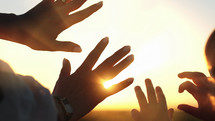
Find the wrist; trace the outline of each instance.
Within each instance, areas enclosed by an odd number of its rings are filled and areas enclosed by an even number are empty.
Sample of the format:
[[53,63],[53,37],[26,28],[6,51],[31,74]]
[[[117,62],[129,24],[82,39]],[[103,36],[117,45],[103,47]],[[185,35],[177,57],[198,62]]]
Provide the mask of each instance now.
[[63,115],[63,111],[60,105],[57,100],[53,98],[54,100],[57,111],[57,117],[58,121],[65,121],[62,119],[64,119]]
[[[53,96],[56,106],[56,107],[58,111],[58,121],[67,121],[71,120],[71,119],[73,115],[73,110],[68,100],[66,99],[68,98],[63,97]],[[73,119],[72,121],[74,121]]]
[[4,34],[9,32],[9,27],[10,29],[12,25],[13,27],[13,24],[16,20],[18,16],[14,14],[2,14],[1,12],[0,17],[0,34]]
[[24,21],[22,19],[22,15],[8,14],[0,14],[0,39],[8,40],[14,42],[20,43],[23,44],[25,40],[23,37],[23,35],[25,35],[24,31],[23,26]]

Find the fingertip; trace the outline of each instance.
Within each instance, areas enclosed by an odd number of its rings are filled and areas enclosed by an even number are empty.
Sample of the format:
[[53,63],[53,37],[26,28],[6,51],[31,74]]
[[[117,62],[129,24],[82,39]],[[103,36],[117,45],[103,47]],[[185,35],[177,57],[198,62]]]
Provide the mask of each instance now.
[[51,45],[49,46],[52,46],[52,50],[57,51],[73,52],[81,52],[82,51],[81,47],[77,44],[69,41],[56,41]]
[[145,81],[146,86],[147,85],[152,83],[151,80],[152,79],[146,78]]
[[131,111],[131,115],[134,120],[137,121],[141,119],[139,113],[139,111],[135,109],[132,109]]
[[101,1],[95,4],[99,7],[102,7],[103,5],[103,1]]
[[102,43],[106,44],[109,43],[109,37],[106,37],[102,39]]
[[181,72],[183,73],[179,73],[178,76],[180,78],[185,78],[185,77],[187,73],[188,72]]
[[179,73],[178,76],[180,78],[182,78],[182,73]]
[[128,56],[127,59],[131,61],[135,60],[134,59],[134,55],[132,54]]
[[179,105],[178,104],[177,109],[182,110],[182,105]]
[[135,113],[138,112],[137,109],[133,109],[132,108],[131,113]]
[[67,60],[65,57],[63,60],[63,64],[65,64]]
[[70,61],[66,58],[64,58],[63,61],[63,63],[66,63]]
[[74,46],[73,52],[82,52],[82,51],[81,47],[77,46],[75,48]]
[[65,58],[63,60],[63,66],[64,68],[67,64],[69,60]]
[[139,86],[135,86],[134,90],[135,88],[135,91],[137,91],[141,90],[141,87]]
[[129,46],[124,46],[123,49],[124,52],[129,52],[131,49],[131,47]]
[[128,78],[127,81],[128,83],[132,84],[134,80],[134,78]]
[[158,86],[155,88],[157,92],[162,92],[162,90],[160,86]]
[[188,106],[187,104],[179,104],[177,107],[177,109],[184,111],[185,111]]
[[137,117],[139,112],[137,109],[136,109],[132,109],[131,112],[132,117],[136,119],[139,117]]
[[184,91],[184,90],[181,86],[180,84],[178,91],[179,93],[183,93]]
[[172,108],[170,108],[169,111],[174,112],[174,109]]

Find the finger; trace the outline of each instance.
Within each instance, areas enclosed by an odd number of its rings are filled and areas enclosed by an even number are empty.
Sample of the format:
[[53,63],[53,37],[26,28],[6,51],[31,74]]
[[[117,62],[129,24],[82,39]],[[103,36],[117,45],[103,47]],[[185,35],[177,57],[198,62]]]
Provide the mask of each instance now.
[[124,89],[130,85],[132,84],[134,79],[133,78],[129,78],[121,82],[110,87],[107,91],[107,96],[113,95],[114,94]]
[[111,79],[118,75],[118,74],[131,64],[134,60],[134,56],[132,55],[129,56],[122,61],[111,69],[108,74],[107,72],[108,77],[109,75],[109,79]]
[[196,86],[192,83],[188,81],[187,81],[183,83],[179,86],[179,93],[181,93],[185,90],[186,90],[196,99],[198,99],[198,87]]
[[136,96],[139,104],[140,109],[141,113],[144,109],[145,107],[146,109],[147,104],[147,100],[145,95],[142,90],[140,86],[136,86],[135,89]]
[[201,114],[200,113],[198,110],[198,108],[184,104],[182,104],[178,106],[178,110],[179,109],[187,113],[192,115],[193,116],[198,117],[196,118],[200,117]]
[[39,50],[54,51],[59,51],[74,52],[80,52],[82,51],[80,46],[72,42],[64,42],[58,41],[54,41],[50,43],[41,43],[41,46],[35,45],[29,45],[29,47],[33,48],[31,49]]
[[150,104],[154,104],[157,103],[155,92],[153,85],[150,79],[146,79],[145,82],[145,83],[147,90],[148,100]]
[[141,117],[139,116],[141,115],[140,112],[135,109],[134,108],[131,112],[131,115],[134,120],[135,121],[140,121]]
[[104,70],[111,69],[114,65],[115,64],[120,60],[126,55],[130,52],[130,46],[126,46],[122,48],[116,52],[111,56],[108,58],[98,66],[95,70],[97,72],[102,72]]
[[95,12],[102,7],[102,2],[100,2],[98,3],[93,5],[81,11],[75,13],[66,18],[65,21],[66,27],[70,27],[70,26],[75,24],[85,19],[91,15]]
[[167,110],[167,108],[166,99],[164,94],[161,88],[159,87],[160,86],[156,87],[156,92],[159,105],[160,103],[162,107],[166,110]]
[[76,10],[82,6],[87,0],[72,0],[71,2],[65,5],[64,4],[63,10],[69,14],[70,12]]
[[82,50],[80,46],[72,42],[65,42],[59,41],[55,41],[51,43],[47,43],[50,45],[45,45],[48,47],[46,48],[41,48],[41,50],[54,51],[59,51],[74,52],[81,52]]
[[87,57],[83,63],[80,68],[83,69],[89,69],[91,70],[97,61],[101,54],[103,52],[107,45],[109,41],[109,38],[107,37],[103,39],[102,39],[90,53]]
[[61,70],[60,75],[58,80],[62,80],[68,77],[69,75],[70,77],[71,70],[71,66],[69,60],[68,60],[64,58],[63,62],[63,66]]
[[170,121],[173,121],[173,118],[174,110],[175,109],[171,108],[168,110],[168,114]]
[[208,82],[209,83],[206,76],[204,76],[206,75],[200,72],[184,72],[177,75],[179,76],[177,77],[181,78],[185,78],[192,79],[194,83],[198,86],[207,86]]

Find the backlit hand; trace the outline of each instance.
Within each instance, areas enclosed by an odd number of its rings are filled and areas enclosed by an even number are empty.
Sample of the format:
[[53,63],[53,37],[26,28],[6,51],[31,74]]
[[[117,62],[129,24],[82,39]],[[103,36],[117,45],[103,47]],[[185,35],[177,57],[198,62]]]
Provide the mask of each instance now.
[[58,0],[54,2],[54,0],[44,0],[36,6],[25,14],[19,16],[11,15],[0,15],[1,20],[0,21],[0,38],[27,45],[31,48],[36,50],[57,51],[82,52],[80,46],[76,44],[71,42],[59,41],[56,40],[57,36],[63,31],[69,27],[83,20],[88,17],[102,7],[102,2],[93,5],[81,11],[69,15],[69,13],[77,9],[83,5],[87,0],[67,0],[67,2],[62,2],[62,0]]
[[195,98],[198,103],[198,107],[197,108],[186,104],[182,104],[178,106],[179,109],[184,111],[202,120],[207,121],[214,121],[215,119],[215,104],[214,106],[215,98],[215,87],[214,80],[211,78],[206,77],[203,73],[199,72],[184,72],[179,74],[178,73],[179,78],[187,78],[192,80],[194,82],[187,81],[183,83],[179,86],[179,93],[181,93],[185,90],[186,90]]
[[108,58],[97,67],[94,69],[92,69],[95,64],[108,43],[108,38],[104,38],[91,52],[81,66],[71,75],[70,74],[70,64],[68,60],[64,59],[62,70],[53,92],[54,97],[55,96],[60,96],[65,97],[68,99],[74,110],[74,114],[72,118],[71,117],[71,121],[79,119],[86,114],[92,110],[96,105],[102,101],[107,97],[116,93],[130,85],[133,81],[133,78],[126,79],[126,80],[119,83],[110,87],[109,89],[105,89],[103,84],[104,80],[108,80],[112,79],[128,66],[132,63],[134,58],[131,54],[121,61],[120,60],[127,55],[130,51],[130,47],[126,46],[122,48]]
[[156,93],[154,89],[154,88],[150,79],[146,79],[145,81],[146,89],[147,87],[148,102],[145,95],[139,86],[136,86],[135,88],[135,92],[139,103],[140,109],[140,111],[134,109],[131,111],[132,117],[134,120],[135,121],[172,121],[173,115],[174,110],[172,109],[167,110],[167,106],[165,96],[163,93],[161,88],[160,87],[156,87]]

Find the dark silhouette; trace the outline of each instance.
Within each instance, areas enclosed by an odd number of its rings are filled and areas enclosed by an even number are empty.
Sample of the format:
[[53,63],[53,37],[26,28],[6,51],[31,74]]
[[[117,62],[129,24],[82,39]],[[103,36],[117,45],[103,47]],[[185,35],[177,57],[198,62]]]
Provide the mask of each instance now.
[[215,31],[213,31],[213,32],[209,38],[206,45],[205,52],[206,57],[208,65],[208,69],[210,73],[213,78],[209,77],[208,77],[204,74],[200,72],[185,72],[178,74],[179,78],[187,78],[192,80],[194,82],[187,81],[183,83],[179,86],[179,93],[181,93],[185,90],[187,90],[196,100],[198,104],[198,107],[194,107],[186,104],[180,104],[178,107],[178,109],[182,110],[202,120],[207,121],[214,121],[215,119],[215,115],[214,117],[215,111],[215,104],[214,106],[215,100],[215,82],[214,78],[215,70],[214,72],[215,62]]
[[[23,119],[30,120],[50,120],[55,121],[58,113],[58,120],[65,120],[76,121],[89,112],[99,103],[109,96],[116,93],[133,83],[133,78],[129,78],[119,83],[114,85],[109,89],[105,89],[102,82],[108,79],[112,79],[133,62],[134,58],[132,54],[121,61],[119,61],[130,52],[130,46],[125,46],[108,58],[96,68],[92,70],[93,67],[103,51],[109,42],[108,38],[104,38],[88,56],[81,66],[70,76],[70,64],[68,60],[64,58],[62,70],[53,92],[54,99],[48,90],[41,85],[35,80],[32,77],[19,75],[14,73],[7,63],[0,61],[0,86],[2,87],[0,91],[0,100],[3,100],[0,104],[1,110],[5,111],[0,113],[0,120],[19,120],[26,121]],[[69,15],[70,12],[75,10],[82,6],[87,0],[43,0],[43,1],[26,13],[18,16],[13,14],[0,14],[0,38],[14,42],[26,45],[35,50],[79,52],[82,50],[78,45],[71,42],[64,42],[56,41],[57,36],[64,30],[73,25],[83,20],[95,12],[102,7],[102,2],[93,5],[81,11]],[[70,116],[67,115],[67,109],[73,110]],[[60,100],[65,98],[64,103]],[[66,108],[61,108],[66,105]]]
[[69,15],[69,13],[77,9],[83,5],[87,0],[76,0],[70,1],[70,0],[65,3],[60,0],[55,1],[53,0],[43,0],[43,1],[26,13],[22,15],[6,14],[0,14],[0,38],[22,44],[26,45],[31,48],[36,50],[57,51],[80,52],[81,52],[80,46],[76,44],[71,42],[61,41],[56,40],[57,36],[63,31],[69,27],[83,20],[88,17],[102,7],[102,2],[93,5],[81,11]]
[[130,52],[130,47],[126,46],[122,48],[108,58],[97,67],[93,70],[92,69],[103,51],[107,45],[108,43],[108,38],[104,38],[91,52],[83,63],[74,73],[70,75],[70,64],[68,60],[64,58],[63,65],[59,78],[54,89],[53,94],[55,96],[66,97],[74,110],[71,120],[78,120],[89,112],[99,103],[109,96],[116,93],[130,85],[133,81],[133,78],[129,78],[124,81],[123,81],[118,84],[114,85],[109,89],[105,89],[103,83],[101,83],[105,80],[114,78],[117,75],[129,65],[133,62],[134,57],[131,55],[127,57],[120,62],[118,62]]

